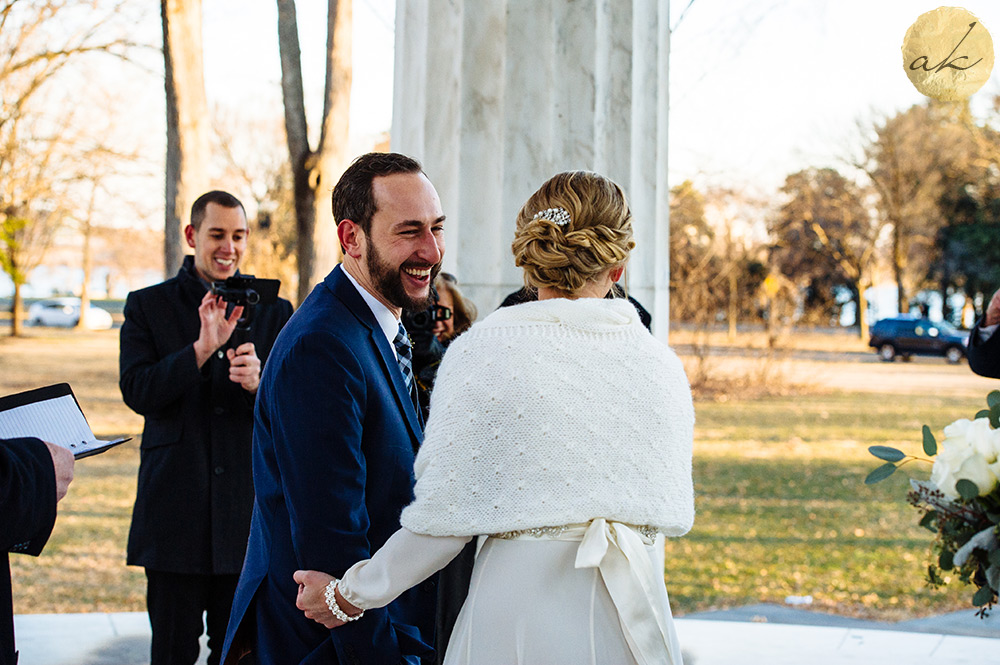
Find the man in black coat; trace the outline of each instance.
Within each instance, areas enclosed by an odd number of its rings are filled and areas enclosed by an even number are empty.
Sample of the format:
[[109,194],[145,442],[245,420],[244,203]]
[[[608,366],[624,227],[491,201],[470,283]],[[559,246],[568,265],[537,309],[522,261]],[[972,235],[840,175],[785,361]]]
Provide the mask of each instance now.
[[36,556],[40,554],[52,530],[56,515],[56,504],[66,493],[73,476],[74,457],[67,449],[32,438],[8,439],[0,439],[0,548],[3,552],[4,567],[0,574],[0,665],[14,665],[17,661],[17,653],[14,649],[13,613],[8,553],[22,553]]
[[968,342],[967,358],[971,369],[979,375],[995,378],[1000,378],[1000,334],[996,334],[997,325],[1000,324],[1000,289],[993,296],[982,319],[976,324],[970,334]]
[[219,662],[232,600],[244,557],[252,507],[251,447],[254,402],[262,365],[293,308],[287,300],[257,305],[249,331],[236,328],[243,308],[237,307],[227,316],[227,304],[212,294],[210,284],[236,275],[250,232],[241,202],[225,192],[213,191],[202,196],[192,205],[191,224],[184,229],[187,242],[194,250],[174,278],[128,295],[120,346],[120,387],[126,405],[145,417],[136,497],[128,543],[128,564],[146,567],[147,605],[152,630],[151,665],[184,665],[196,663],[206,612],[211,665]]

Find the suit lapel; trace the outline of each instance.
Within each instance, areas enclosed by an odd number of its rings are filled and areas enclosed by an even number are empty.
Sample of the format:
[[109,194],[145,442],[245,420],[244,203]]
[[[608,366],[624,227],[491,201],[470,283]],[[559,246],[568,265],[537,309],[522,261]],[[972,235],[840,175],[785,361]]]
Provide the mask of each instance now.
[[422,426],[400,370],[394,352],[370,308],[344,273],[343,267],[339,264],[328,276],[325,281],[330,289],[345,305],[368,331],[369,338],[374,347],[375,354],[379,359],[384,376],[393,388],[398,406],[404,415],[416,450],[422,438]]

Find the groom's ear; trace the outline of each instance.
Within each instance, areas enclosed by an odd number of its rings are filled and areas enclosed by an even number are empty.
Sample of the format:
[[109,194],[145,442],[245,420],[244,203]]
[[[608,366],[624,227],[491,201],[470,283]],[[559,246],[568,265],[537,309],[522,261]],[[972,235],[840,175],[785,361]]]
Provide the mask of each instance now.
[[344,219],[338,224],[337,229],[338,237],[344,254],[359,260],[363,252],[363,244],[365,240],[364,232],[359,225],[348,219]]

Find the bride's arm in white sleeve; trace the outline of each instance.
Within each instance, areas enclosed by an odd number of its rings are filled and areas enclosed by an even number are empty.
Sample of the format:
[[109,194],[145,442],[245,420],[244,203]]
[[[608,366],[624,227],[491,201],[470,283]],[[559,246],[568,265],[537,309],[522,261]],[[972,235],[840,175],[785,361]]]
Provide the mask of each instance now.
[[358,562],[348,569],[338,586],[344,598],[358,608],[369,609],[386,606],[406,590],[420,583],[445,566],[457,556],[472,536],[429,536],[412,532],[404,527],[399,529],[369,560]]
[[[450,562],[472,538],[471,536],[430,536],[415,533],[401,527],[370,559],[358,562],[346,571],[336,588],[344,600],[355,608],[363,610],[386,606],[405,591],[425,580]],[[330,627],[339,624],[326,605],[324,591],[332,576],[314,571],[298,571],[294,578],[300,585],[297,606],[305,612],[307,617]],[[351,607],[341,607],[348,615],[356,613]]]

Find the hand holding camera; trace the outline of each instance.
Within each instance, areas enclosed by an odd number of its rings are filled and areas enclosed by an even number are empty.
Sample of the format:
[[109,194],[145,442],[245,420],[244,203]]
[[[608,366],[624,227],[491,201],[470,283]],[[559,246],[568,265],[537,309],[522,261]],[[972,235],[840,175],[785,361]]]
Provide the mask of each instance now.
[[259,278],[246,274],[241,274],[230,277],[223,281],[213,282],[211,292],[220,297],[227,303],[227,316],[237,307],[241,307],[243,314],[238,319],[238,330],[250,330],[256,305],[264,305],[273,303],[277,301],[280,287],[280,280]]
[[241,385],[248,392],[255,393],[259,385],[261,369],[261,363],[258,357],[253,342],[247,342],[234,349],[228,349],[227,354],[230,364],[229,376],[230,380]]

